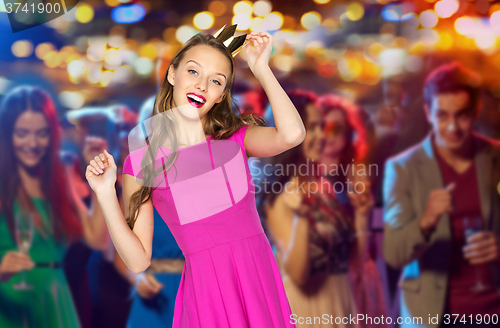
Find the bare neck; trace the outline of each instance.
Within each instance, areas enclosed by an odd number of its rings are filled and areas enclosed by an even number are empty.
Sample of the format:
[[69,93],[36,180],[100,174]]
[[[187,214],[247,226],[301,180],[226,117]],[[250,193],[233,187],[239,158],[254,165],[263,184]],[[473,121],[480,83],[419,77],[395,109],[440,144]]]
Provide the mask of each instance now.
[[36,169],[27,168],[20,164],[18,164],[18,172],[21,182],[24,187],[26,191],[30,196],[40,197],[44,196],[41,190],[41,183],[40,178],[36,174]]
[[433,139],[433,143],[438,154],[442,157],[444,161],[451,164],[456,163],[471,162],[474,157],[474,139],[472,135],[464,142],[461,148],[455,149],[450,149],[444,146],[440,145]]

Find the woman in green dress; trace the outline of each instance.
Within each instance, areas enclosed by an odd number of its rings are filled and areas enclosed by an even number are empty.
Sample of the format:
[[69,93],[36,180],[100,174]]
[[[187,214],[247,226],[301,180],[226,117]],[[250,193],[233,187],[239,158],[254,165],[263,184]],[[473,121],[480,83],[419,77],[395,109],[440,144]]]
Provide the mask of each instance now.
[[[80,327],[79,321],[62,267],[62,261],[66,250],[70,243],[83,238],[90,247],[97,249],[105,249],[109,239],[103,215],[93,194],[93,206],[90,211],[77,195],[76,191],[69,182],[63,165],[59,157],[60,145],[60,132],[56,111],[50,96],[40,88],[23,86],[16,88],[5,96],[0,108],[0,327],[5,328],[34,327],[39,328],[71,328]],[[26,253],[20,252],[16,242],[16,215],[21,211],[30,213],[34,227],[31,247]],[[88,142],[84,152],[85,162],[94,159],[92,155],[101,151]],[[20,290],[15,288],[23,279],[31,288]]]

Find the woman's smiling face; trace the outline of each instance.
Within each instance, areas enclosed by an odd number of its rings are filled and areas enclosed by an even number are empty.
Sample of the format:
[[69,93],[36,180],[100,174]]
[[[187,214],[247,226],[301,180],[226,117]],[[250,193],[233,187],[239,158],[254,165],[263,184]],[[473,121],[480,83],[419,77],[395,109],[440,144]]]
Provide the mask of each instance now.
[[30,110],[26,110],[23,114],[21,114],[15,123],[12,141],[15,155],[19,163],[28,168],[31,168],[37,166],[47,152],[50,142],[50,135],[49,126],[47,121],[42,113]]
[[167,77],[169,82],[174,86],[173,97],[174,107],[179,107],[185,105],[192,106],[198,113],[201,120],[206,114],[215,104],[220,102],[223,98],[226,84],[231,75],[231,64],[225,55],[219,51],[209,46],[201,45],[197,45],[187,51],[176,69],[171,67]]

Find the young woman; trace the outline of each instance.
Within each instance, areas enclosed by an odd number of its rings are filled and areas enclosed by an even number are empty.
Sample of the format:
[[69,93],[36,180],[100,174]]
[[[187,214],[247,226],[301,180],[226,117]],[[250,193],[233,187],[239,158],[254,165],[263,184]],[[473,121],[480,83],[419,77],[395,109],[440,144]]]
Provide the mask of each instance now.
[[[370,171],[368,148],[368,134],[363,119],[361,109],[350,101],[335,95],[325,95],[319,99],[319,105],[323,112],[323,117],[325,124],[325,144],[321,156],[321,163],[329,168],[338,166],[340,171],[355,164],[355,176],[340,174],[328,174],[332,171],[326,172],[326,176],[333,185],[345,185],[348,178],[352,181],[351,185],[360,191],[364,188],[364,192],[349,192],[346,187],[342,192],[338,187],[335,194],[337,201],[340,202],[358,228],[357,242],[354,248],[357,254],[350,264],[349,276],[358,312],[370,317],[378,317],[387,316],[387,310],[383,293],[382,285],[378,271],[369,249],[372,242],[369,232],[368,219],[374,204],[370,189],[370,185],[378,173],[374,170]],[[361,327],[384,327],[384,325],[371,323],[367,321],[362,323]],[[365,175],[359,170],[362,166],[365,170]],[[352,172],[351,168],[345,172]]]
[[[325,143],[325,123],[314,93],[295,89],[288,94],[306,125],[306,137],[302,145],[277,156],[273,160],[276,171],[268,178],[267,189],[267,196],[263,205],[263,211],[269,236],[276,246],[278,262],[282,271],[285,289],[298,327],[356,327],[348,322],[335,322],[335,318],[356,316],[357,312],[353,294],[348,280],[349,261],[357,257],[351,246],[356,239],[354,233],[363,231],[364,227],[355,224],[336,197],[332,185],[323,177],[318,169]],[[324,314],[329,315],[324,322]]]
[[[46,92],[38,88],[23,86],[15,89],[8,93],[3,100],[0,110],[0,199],[0,328],[41,327],[75,328],[80,326],[61,263],[69,243],[83,238],[89,246],[98,249],[106,247],[108,240],[104,216],[97,205],[97,197],[93,196],[94,206],[90,212],[81,201],[76,191],[68,182],[63,165],[59,156],[60,140],[57,116],[52,100]],[[31,213],[33,229],[30,251],[18,252],[16,218],[21,211]],[[86,161],[93,157],[91,144],[87,144],[84,153]],[[26,290],[19,290],[15,288],[23,279],[30,287]],[[24,275],[19,274],[23,270]]]
[[[171,328],[173,323],[175,299],[180,283],[184,262],[183,254],[171,232],[159,214],[157,210],[154,210],[154,233],[152,243],[152,249],[151,264],[146,271],[138,274],[131,272],[116,252],[114,259],[114,265],[118,272],[133,286],[132,296],[132,304],[126,325],[127,328],[138,328],[147,326],[149,328]],[[150,97],[141,108],[138,122],[142,123],[150,118],[151,110],[154,106],[154,97]],[[121,197],[120,202],[123,212],[126,212]],[[120,178],[117,183],[121,185]],[[166,74],[164,70],[162,77]]]
[[[136,274],[147,269],[151,261],[153,229],[153,204],[169,227],[185,256],[185,263],[176,300],[173,327],[291,327],[289,306],[272,250],[262,228],[255,205],[254,188],[246,160],[248,156],[266,157],[278,154],[301,143],[305,134],[303,124],[294,106],[273,75],[268,63],[272,47],[272,35],[254,32],[246,36],[248,66],[263,87],[271,103],[277,128],[256,126],[254,118],[237,115],[232,112],[230,91],[234,80],[234,64],[231,53],[221,40],[209,35],[199,34],[190,39],[173,58],[156,99],[154,113],[168,114],[173,108],[182,106],[195,109],[203,130],[194,132],[179,128],[176,134],[161,130],[159,138],[154,134],[147,140],[152,154],[167,153],[168,173],[160,188],[150,187],[151,174],[143,164],[148,162],[147,155],[140,160],[141,173],[134,169],[134,155],[140,157],[146,149],[140,148],[130,154],[124,165],[123,185],[126,213],[124,218],[115,195],[116,165],[112,156],[106,151],[90,163],[87,169],[87,178],[101,205],[116,249],[129,268]],[[161,133],[169,134],[166,147],[161,147]],[[179,119],[193,122],[195,117],[187,115]],[[187,147],[177,148],[183,142]]]

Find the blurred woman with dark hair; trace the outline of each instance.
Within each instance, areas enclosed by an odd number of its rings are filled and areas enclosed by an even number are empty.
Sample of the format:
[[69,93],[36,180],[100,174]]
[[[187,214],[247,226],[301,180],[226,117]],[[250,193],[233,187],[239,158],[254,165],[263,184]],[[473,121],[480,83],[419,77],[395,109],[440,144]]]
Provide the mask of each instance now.
[[[269,193],[264,206],[266,228],[277,249],[277,257],[282,269],[285,288],[292,310],[297,327],[356,327],[352,324],[335,322],[335,318],[342,317],[356,316],[357,311],[348,276],[349,262],[357,260],[361,253],[357,249],[365,246],[366,224],[360,218],[354,221],[334,194],[333,185],[318,172],[321,157],[325,147],[325,122],[316,97],[312,92],[297,90],[288,93],[306,125],[306,138],[302,144],[276,157],[274,163],[273,177],[260,187],[269,189],[261,191]],[[291,166],[295,168],[293,174],[286,174],[281,171],[285,166],[288,173]],[[308,171],[304,175],[304,164]]]
[[[326,95],[319,99],[319,105],[322,110],[325,123],[325,146],[322,151],[321,162],[325,175],[333,186],[335,197],[349,215],[357,231],[357,241],[354,248],[357,254],[351,257],[349,276],[358,312],[371,317],[379,317],[387,315],[381,282],[376,266],[369,251],[375,249],[371,246],[370,230],[368,224],[374,202],[371,192],[371,179],[378,174],[369,164],[368,136],[363,117],[363,111],[351,101],[335,95]],[[365,323],[360,326],[367,327],[374,327],[379,325]]]
[[[14,89],[4,97],[0,110],[0,204],[0,324],[1,328],[35,327],[66,328],[80,326],[73,302],[61,264],[66,250],[70,243],[83,238],[90,247],[102,250],[108,243],[107,231],[103,215],[94,193],[92,210],[87,209],[68,180],[60,156],[60,131],[55,107],[49,95],[38,87],[23,86]],[[91,146],[87,145],[84,152],[85,160],[93,159]],[[23,226],[33,228],[22,230]]]

